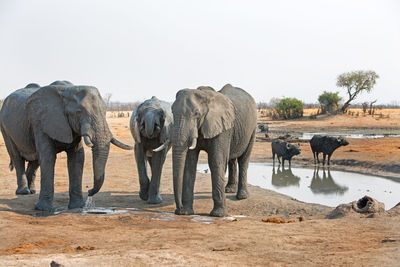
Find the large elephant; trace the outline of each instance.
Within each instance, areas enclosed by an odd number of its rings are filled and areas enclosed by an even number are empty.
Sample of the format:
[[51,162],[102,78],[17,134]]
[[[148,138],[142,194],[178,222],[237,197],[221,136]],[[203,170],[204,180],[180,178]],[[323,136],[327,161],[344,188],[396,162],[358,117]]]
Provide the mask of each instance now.
[[[170,140],[170,133],[173,123],[171,108],[169,103],[159,100],[154,96],[142,103],[133,111],[130,122],[130,129],[135,141],[134,151],[138,170],[140,189],[139,197],[143,200],[147,200],[148,203],[154,204],[161,203],[162,199],[160,195],[160,181],[163,165],[165,161],[166,155],[171,145]],[[149,162],[151,169],[151,182],[149,179],[146,169],[146,162]]]
[[[82,176],[84,160],[84,151],[81,140],[83,138],[86,145],[92,148],[94,179],[94,186],[89,191],[89,196],[96,194],[100,189],[104,181],[105,168],[110,146],[110,142],[123,149],[134,149],[113,138],[106,121],[106,106],[97,89],[91,86],[75,86],[66,81],[56,81],[50,85],[42,87],[32,84],[11,94],[5,99],[0,114],[0,126],[11,161],[10,169],[15,166],[18,186],[16,194],[27,194],[35,192],[34,183],[36,169],[40,166],[41,170],[41,187],[39,199],[34,208],[40,210],[53,210],[54,184],[54,167],[56,159],[56,154],[62,151],[66,151],[69,177],[69,208],[83,207],[84,203],[82,193]],[[28,166],[25,171],[25,161],[28,161]]]
[[[208,163],[210,168],[212,181],[212,197],[215,205],[209,215],[219,217],[227,215],[225,196],[225,190],[229,192],[235,191],[237,184],[237,199],[244,199],[248,197],[247,184],[247,170],[251,151],[254,143],[257,120],[256,104],[253,98],[245,91],[227,84],[218,93],[212,87],[200,87],[196,89],[182,89],[176,95],[176,99],[172,106],[174,124],[171,138],[173,153],[173,175],[174,193],[176,205],[175,214],[193,214],[193,194],[199,150],[205,150],[208,154]],[[231,175],[224,191],[224,178],[228,162]],[[239,167],[238,185],[234,179],[236,170],[236,159]]]

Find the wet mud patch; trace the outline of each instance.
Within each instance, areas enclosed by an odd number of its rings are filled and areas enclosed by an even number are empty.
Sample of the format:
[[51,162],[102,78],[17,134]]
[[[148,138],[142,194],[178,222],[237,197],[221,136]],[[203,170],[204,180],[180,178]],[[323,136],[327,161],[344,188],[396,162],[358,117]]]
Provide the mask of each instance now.
[[197,223],[206,224],[212,224],[220,222],[236,221],[240,218],[246,218],[246,216],[240,215],[234,215],[220,218],[218,217],[213,217],[205,215],[177,215],[173,213],[163,211],[134,208],[101,207],[96,207],[92,206],[91,208],[74,209],[70,210],[66,207],[61,207],[49,212],[40,212],[36,213],[35,217],[42,217],[55,216],[61,214],[79,214],[85,216],[102,216],[100,217],[118,215],[132,215],[128,216],[118,217],[122,224],[137,225],[142,223],[144,224],[150,221],[179,222]]
[[66,242],[62,240],[56,239],[46,239],[46,240],[34,242],[23,242],[16,246],[11,248],[7,249],[0,253],[2,255],[24,254],[35,254],[40,253],[40,250],[52,248],[62,248],[65,246]]

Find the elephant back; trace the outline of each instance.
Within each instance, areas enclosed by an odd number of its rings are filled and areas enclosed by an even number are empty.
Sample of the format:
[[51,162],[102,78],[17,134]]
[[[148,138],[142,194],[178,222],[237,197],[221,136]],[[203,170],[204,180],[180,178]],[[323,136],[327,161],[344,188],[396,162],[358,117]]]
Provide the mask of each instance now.
[[39,89],[36,86],[31,88],[27,88],[19,89],[14,92],[7,97],[4,101],[0,113],[0,121],[1,127],[3,134],[8,136],[17,144],[25,144],[27,140],[23,134],[20,133],[25,133],[29,123],[28,121],[28,117],[26,114],[25,105],[29,97]]
[[219,92],[229,98],[233,104],[235,109],[234,132],[234,138],[240,139],[240,145],[236,147],[232,147],[233,150],[242,150],[243,146],[247,146],[257,126],[257,110],[256,103],[253,97],[243,89],[227,84],[222,88]]

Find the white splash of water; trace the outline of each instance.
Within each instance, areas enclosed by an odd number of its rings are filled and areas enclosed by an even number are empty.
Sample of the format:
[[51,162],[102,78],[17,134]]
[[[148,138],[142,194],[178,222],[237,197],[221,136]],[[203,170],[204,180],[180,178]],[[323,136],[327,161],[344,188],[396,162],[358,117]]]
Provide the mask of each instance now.
[[92,196],[88,196],[86,201],[85,204],[84,209],[91,209],[95,208],[95,204],[93,200],[93,197]]

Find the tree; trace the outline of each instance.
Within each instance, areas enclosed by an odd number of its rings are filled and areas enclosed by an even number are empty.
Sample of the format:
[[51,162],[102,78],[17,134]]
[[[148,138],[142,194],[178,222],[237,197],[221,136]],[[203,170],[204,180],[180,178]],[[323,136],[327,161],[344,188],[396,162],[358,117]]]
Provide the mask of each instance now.
[[350,105],[350,102],[356,98],[358,94],[364,91],[370,92],[375,85],[376,81],[379,77],[374,71],[354,71],[350,72],[344,73],[337,77],[337,81],[336,85],[339,87],[343,87],[347,89],[349,99],[345,102],[342,108],[342,112],[346,112],[346,111]]
[[278,114],[279,118],[285,119],[289,119],[298,118],[303,116],[303,102],[295,98],[285,98],[281,100],[280,101],[275,108],[276,113]]
[[103,97],[103,99],[106,104],[107,110],[110,110],[111,104],[111,100],[112,94],[110,93],[106,93]]
[[335,110],[337,110],[338,104],[339,100],[340,102],[342,98],[338,95],[340,93],[338,92],[334,92],[336,93],[324,91],[318,98],[318,100],[321,106],[322,112],[322,113],[331,112]]

